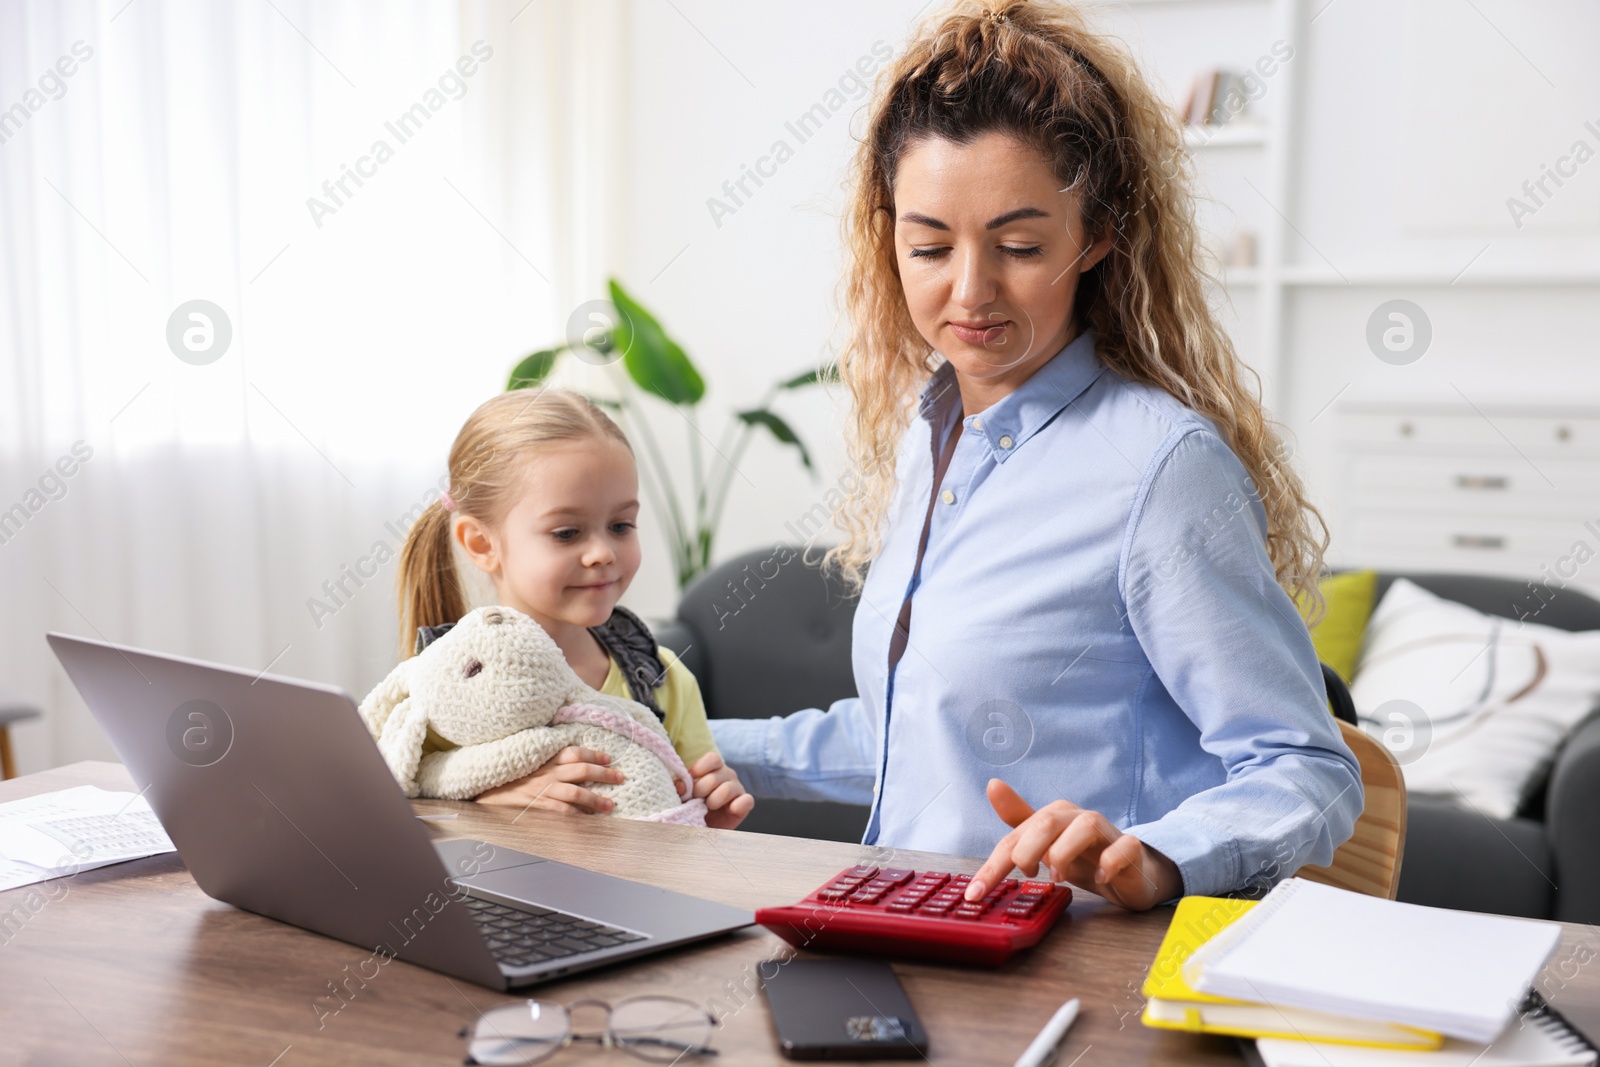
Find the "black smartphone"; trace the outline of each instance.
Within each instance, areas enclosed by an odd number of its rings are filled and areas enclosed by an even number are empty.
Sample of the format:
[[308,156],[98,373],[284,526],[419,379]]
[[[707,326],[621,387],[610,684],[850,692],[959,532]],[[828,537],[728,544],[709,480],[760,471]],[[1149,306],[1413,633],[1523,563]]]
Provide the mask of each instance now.
[[763,986],[783,1054],[788,1058],[811,1060],[828,1059],[925,1058],[929,1045],[926,1032],[893,969],[883,961],[844,959],[791,959],[780,964],[774,977],[765,979]]

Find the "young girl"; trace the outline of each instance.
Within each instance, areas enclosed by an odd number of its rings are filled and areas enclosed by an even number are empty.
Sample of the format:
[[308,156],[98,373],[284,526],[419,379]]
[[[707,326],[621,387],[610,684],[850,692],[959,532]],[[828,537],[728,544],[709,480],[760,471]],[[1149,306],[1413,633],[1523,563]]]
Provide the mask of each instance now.
[[[755,802],[717,752],[696,680],[670,651],[659,648],[642,620],[617,604],[639,568],[637,469],[627,438],[603,411],[576,393],[549,389],[499,395],[478,407],[461,428],[449,454],[450,489],[412,525],[401,552],[399,591],[403,658],[420,651],[470,609],[456,575],[453,546],[458,544],[472,563],[492,581],[498,603],[529,615],[547,629],[580,679],[601,692],[636,700],[660,714],[669,737],[694,779],[692,795],[707,801],[709,826],[732,829],[748,815]],[[585,787],[585,783],[622,781],[604,753],[575,746],[566,748],[532,774],[479,795],[478,802],[576,813],[608,811],[611,803]],[[430,731],[424,752],[450,747]]]
[[720,720],[712,725],[722,751],[758,794],[871,803],[866,843],[989,858],[967,891],[974,898],[1016,866],[1031,877],[1042,868],[1129,908],[1147,908],[1178,896],[1258,889],[1306,864],[1327,864],[1363,807],[1358,767],[1329,712],[1316,653],[1290,594],[1314,594],[1327,537],[1261,408],[1258,392],[1208,305],[1178,124],[1124,52],[1065,6],[1040,0],[967,0],[932,18],[881,75],[866,118],[846,223],[850,336],[838,366],[850,396],[851,461],[858,477],[831,560],[857,581],[870,559],[853,627],[856,698],[770,720]]

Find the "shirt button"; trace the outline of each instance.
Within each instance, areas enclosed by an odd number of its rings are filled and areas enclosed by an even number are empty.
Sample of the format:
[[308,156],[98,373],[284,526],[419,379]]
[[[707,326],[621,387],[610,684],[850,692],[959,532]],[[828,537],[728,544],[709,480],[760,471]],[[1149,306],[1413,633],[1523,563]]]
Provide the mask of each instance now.
[[1013,439],[1009,436],[1003,436],[998,440],[1002,449],[1010,449],[1013,444]]
[[947,505],[955,503],[955,494],[950,490],[946,489],[941,493],[941,498]]
[[981,431],[983,428],[982,420],[975,417],[973,420],[973,424],[974,428]]

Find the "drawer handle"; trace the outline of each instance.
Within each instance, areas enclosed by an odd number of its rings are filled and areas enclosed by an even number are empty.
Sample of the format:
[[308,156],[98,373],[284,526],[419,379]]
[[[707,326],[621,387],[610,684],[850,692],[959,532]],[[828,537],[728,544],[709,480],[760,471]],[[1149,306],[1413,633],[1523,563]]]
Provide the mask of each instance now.
[[1501,475],[1457,475],[1456,480],[1456,488],[1472,490],[1503,490],[1509,487],[1509,477]]
[[1456,534],[1453,538],[1453,544],[1459,548],[1499,550],[1506,547],[1506,538],[1499,535],[1482,535]]

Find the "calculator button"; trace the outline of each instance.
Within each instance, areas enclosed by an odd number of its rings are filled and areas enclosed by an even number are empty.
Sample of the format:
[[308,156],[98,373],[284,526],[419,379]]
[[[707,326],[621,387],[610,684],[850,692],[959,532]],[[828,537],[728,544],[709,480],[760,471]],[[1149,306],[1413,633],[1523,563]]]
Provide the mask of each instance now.
[[878,874],[879,868],[868,865],[858,865],[846,872],[846,877],[853,877],[863,879],[869,879]]
[[881,871],[877,876],[878,880],[883,881],[896,885],[912,880],[915,874],[913,870],[892,868]]
[[837,889],[830,887],[818,891],[816,895],[819,900],[841,900],[846,898],[849,894],[850,890]]
[[1042,895],[1047,894],[1054,888],[1053,884],[1049,883],[1034,881],[1023,882],[1022,888],[1024,892],[1037,893]]
[[907,913],[913,911],[915,907],[914,902],[903,900],[896,900],[891,902],[885,907],[890,911],[898,913]]

